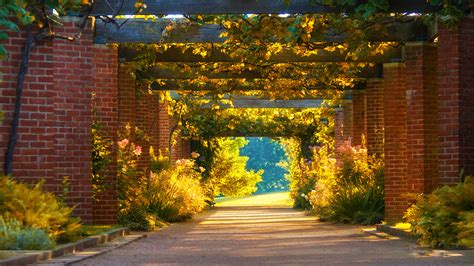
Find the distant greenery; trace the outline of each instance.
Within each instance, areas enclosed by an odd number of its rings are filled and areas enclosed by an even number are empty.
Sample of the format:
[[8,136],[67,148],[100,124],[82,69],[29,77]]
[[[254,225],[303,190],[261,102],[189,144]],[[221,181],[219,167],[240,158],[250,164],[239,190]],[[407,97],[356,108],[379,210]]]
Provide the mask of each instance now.
[[267,138],[257,137],[259,138],[245,138],[249,143],[240,149],[241,155],[249,157],[246,167],[248,171],[252,170],[257,171],[261,169],[265,171],[262,176],[262,182],[257,184],[257,193],[284,191],[289,191],[289,182],[285,178],[287,171],[286,169],[278,165],[278,163],[286,159],[286,155],[281,145],[277,142]]

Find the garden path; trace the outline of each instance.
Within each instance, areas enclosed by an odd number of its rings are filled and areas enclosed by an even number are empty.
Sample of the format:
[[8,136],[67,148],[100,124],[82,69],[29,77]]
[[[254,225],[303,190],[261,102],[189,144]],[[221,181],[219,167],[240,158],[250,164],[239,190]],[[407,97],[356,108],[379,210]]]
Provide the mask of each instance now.
[[270,264],[293,265],[305,264],[318,265],[350,265],[354,264],[365,265],[451,265],[455,264],[474,265],[474,251],[454,251],[446,252],[421,249],[415,243],[399,239],[383,239],[367,236],[361,233],[362,226],[344,225],[317,222],[314,217],[307,216],[302,212],[286,207],[271,207],[241,206],[239,207],[216,207],[197,215],[193,221],[175,224],[156,232],[150,233],[147,238],[97,257],[82,262],[77,265],[155,265],[160,264],[193,265],[243,265]]

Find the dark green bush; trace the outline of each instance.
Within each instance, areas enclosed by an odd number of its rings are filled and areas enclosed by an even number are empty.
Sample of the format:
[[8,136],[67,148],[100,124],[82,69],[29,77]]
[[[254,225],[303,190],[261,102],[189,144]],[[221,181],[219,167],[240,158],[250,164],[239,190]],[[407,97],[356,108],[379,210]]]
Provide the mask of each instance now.
[[466,177],[464,182],[454,186],[445,186],[435,190],[432,194],[424,196],[422,195],[416,199],[416,204],[412,205],[407,211],[405,215],[406,220],[412,225],[412,233],[418,238],[420,243],[434,247],[457,247],[465,245],[474,245],[474,177]]
[[37,228],[29,227],[24,227],[21,222],[14,219],[9,219],[5,220],[4,218],[0,216],[0,250],[41,250],[50,249],[54,247],[54,242],[50,239],[45,231]]
[[153,230],[156,224],[156,217],[149,212],[146,207],[134,205],[132,207],[126,210],[119,211],[118,219],[119,223],[130,228],[131,230],[140,231],[149,231]]

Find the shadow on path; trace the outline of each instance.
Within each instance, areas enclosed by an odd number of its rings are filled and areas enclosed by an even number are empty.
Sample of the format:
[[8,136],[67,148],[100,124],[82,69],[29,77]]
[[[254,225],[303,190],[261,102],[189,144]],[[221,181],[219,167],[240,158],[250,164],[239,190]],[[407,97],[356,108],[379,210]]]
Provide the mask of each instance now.
[[205,265],[245,265],[270,264],[293,265],[303,264],[318,265],[347,265],[351,264],[370,265],[447,265],[457,264],[474,265],[474,251],[464,251],[440,252],[418,248],[414,243],[398,239],[382,239],[364,236],[361,232],[362,226],[333,224],[317,222],[314,217],[307,216],[302,212],[290,208],[272,207],[216,207],[197,215],[193,221],[173,225],[160,231],[149,234],[147,238],[98,257],[83,262],[78,265],[148,265],[167,264],[188,265],[192,264]]

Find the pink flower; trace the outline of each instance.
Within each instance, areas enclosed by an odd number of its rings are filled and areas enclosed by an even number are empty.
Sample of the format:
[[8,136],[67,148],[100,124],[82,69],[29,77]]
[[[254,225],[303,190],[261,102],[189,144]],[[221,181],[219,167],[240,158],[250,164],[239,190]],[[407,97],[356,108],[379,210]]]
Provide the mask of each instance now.
[[140,156],[142,153],[142,147],[137,145],[134,150],[135,151],[133,151],[136,156]]
[[129,143],[129,140],[128,139],[124,139],[122,140],[117,142],[118,145],[120,149],[124,149]]

